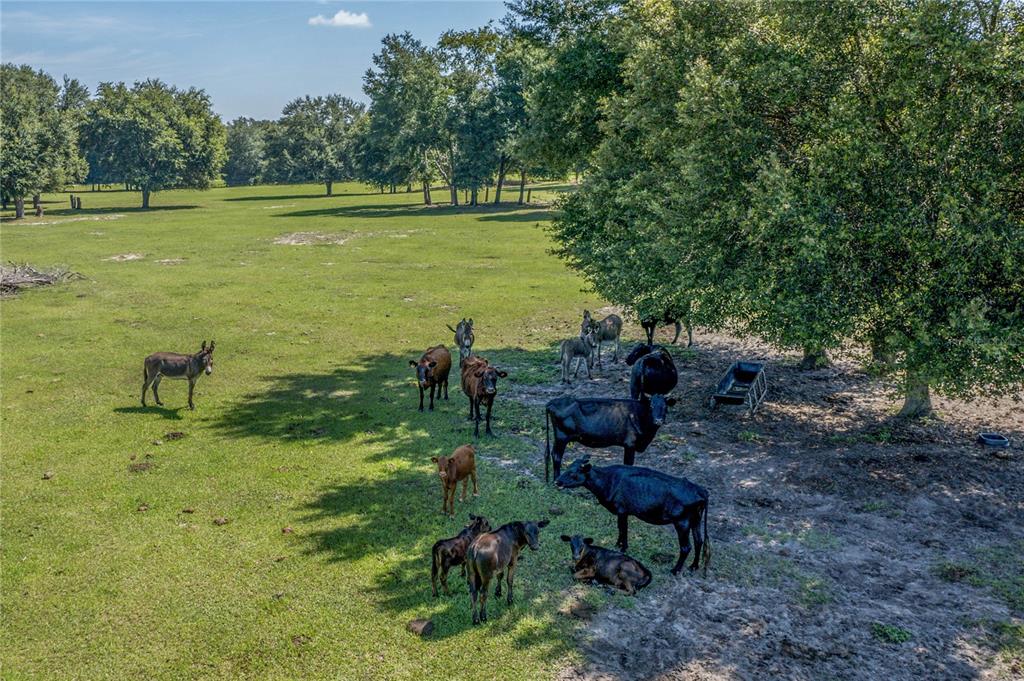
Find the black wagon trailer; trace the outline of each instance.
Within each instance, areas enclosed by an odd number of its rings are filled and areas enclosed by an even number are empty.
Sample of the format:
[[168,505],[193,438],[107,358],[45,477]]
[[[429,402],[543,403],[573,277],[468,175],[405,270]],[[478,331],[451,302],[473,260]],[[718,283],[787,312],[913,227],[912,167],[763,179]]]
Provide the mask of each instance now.
[[714,408],[722,404],[737,406],[745,406],[752,414],[765,398],[767,391],[767,385],[765,373],[765,367],[764,363],[737,361],[732,364],[719,382],[710,400],[710,406]]

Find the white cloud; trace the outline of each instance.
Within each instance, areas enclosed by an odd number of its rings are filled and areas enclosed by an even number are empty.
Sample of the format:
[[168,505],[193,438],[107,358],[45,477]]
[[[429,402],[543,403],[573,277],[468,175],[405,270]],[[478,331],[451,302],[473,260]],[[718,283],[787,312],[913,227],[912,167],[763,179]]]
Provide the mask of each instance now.
[[308,22],[310,26],[321,26],[344,27],[367,28],[371,26],[369,18],[365,12],[356,14],[342,9],[329,18],[322,15],[318,15],[309,19]]

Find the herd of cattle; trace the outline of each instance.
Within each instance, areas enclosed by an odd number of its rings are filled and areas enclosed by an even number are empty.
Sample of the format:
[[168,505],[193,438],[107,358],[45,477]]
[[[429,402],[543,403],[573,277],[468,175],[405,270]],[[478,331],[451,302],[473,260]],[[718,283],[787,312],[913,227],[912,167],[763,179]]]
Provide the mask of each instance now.
[[[572,549],[574,579],[601,583],[632,594],[651,583],[651,573],[643,564],[625,553],[628,549],[628,518],[632,516],[654,525],[673,525],[678,535],[679,553],[671,574],[679,574],[693,545],[694,557],[689,569],[696,571],[702,563],[706,572],[710,555],[707,522],[709,491],[685,479],[634,464],[635,455],[646,451],[676,400],[665,397],[678,383],[678,374],[669,350],[652,343],[656,321],[644,321],[648,343],[638,345],[624,358],[631,369],[630,398],[578,398],[564,395],[546,404],[545,481],[549,481],[552,461],[557,489],[584,487],[603,507],[618,518],[618,551],[596,546],[590,537],[561,535]],[[523,548],[538,549],[539,532],[549,521],[514,521],[493,530],[486,518],[470,514],[470,522],[455,537],[439,540],[432,547],[431,578],[433,596],[438,596],[438,581],[449,596],[448,578],[449,569],[458,565],[468,582],[474,625],[487,620],[486,604],[490,581],[496,581],[495,596],[501,597],[503,578],[507,587],[507,603],[512,604],[514,573]],[[474,423],[474,434],[478,437],[480,420],[486,421],[485,433],[492,436],[491,417],[499,380],[508,375],[473,353],[473,319],[463,319],[452,329],[459,354],[460,383],[469,403],[469,417]],[[585,310],[579,336],[563,342],[560,346],[562,381],[569,384],[572,365],[586,364],[588,378],[595,363],[600,367],[602,344],[614,342],[613,361],[618,361],[622,321],[616,314],[597,321]],[[449,456],[433,457],[442,485],[442,512],[454,517],[454,501],[458,483],[463,481],[461,500],[465,500],[472,479],[474,497],[478,494],[474,446],[461,445]],[[434,397],[447,399],[452,356],[443,344],[426,350],[418,361],[409,361],[416,372],[420,411],[424,411],[424,396],[429,393],[429,409],[434,410]],[[594,448],[623,447],[623,465],[593,466],[586,455],[562,469],[564,452],[572,441]],[[667,317],[664,323],[675,324],[677,341],[682,324]]]
[[[665,396],[675,388],[679,377],[671,355],[664,347],[652,344],[654,328],[659,323],[675,324],[677,341],[682,324],[669,318],[644,322],[648,343],[637,345],[624,359],[631,368],[630,398],[578,398],[564,395],[546,404],[545,481],[553,462],[555,485],[560,489],[584,487],[618,520],[618,551],[595,546],[589,537],[561,535],[572,549],[574,578],[583,581],[595,581],[633,594],[651,582],[651,572],[628,554],[628,519],[631,515],[649,524],[675,526],[680,551],[671,574],[679,574],[693,545],[694,557],[689,569],[698,570],[702,561],[706,572],[710,555],[707,524],[709,491],[685,479],[634,464],[635,455],[646,451],[675,401]],[[451,567],[460,565],[469,585],[473,624],[485,621],[489,582],[496,581],[495,596],[501,597],[503,578],[507,586],[507,603],[513,603],[513,577],[522,548],[538,549],[539,532],[549,521],[514,521],[493,530],[486,518],[470,515],[471,522],[457,536],[436,542],[432,548],[432,592],[437,597],[437,581],[449,595],[447,576]],[[485,433],[492,436],[491,417],[500,379],[509,375],[474,353],[473,319],[462,319],[454,330],[463,392],[469,400],[469,418],[474,421],[474,433],[478,438],[480,421],[485,420]],[[614,314],[597,321],[585,310],[579,336],[561,343],[562,381],[569,383],[571,363],[586,364],[588,377],[596,361],[600,368],[602,344],[614,342],[613,361],[618,361],[623,320]],[[155,353],[144,360],[142,406],[151,387],[156,404],[161,377],[185,379],[189,381],[189,407],[194,410],[193,387],[201,374],[212,374],[214,343],[203,343],[197,354]],[[442,512],[453,516],[457,483],[463,481],[462,501],[472,479],[474,496],[478,494],[474,446],[458,446],[451,456],[433,457],[443,489]],[[427,349],[418,361],[409,361],[416,372],[420,411],[424,411],[424,396],[429,393],[429,409],[434,410],[435,397],[446,400],[453,356],[443,344]],[[623,447],[623,465],[593,466],[586,455],[562,470],[563,453],[572,441],[594,448]]]

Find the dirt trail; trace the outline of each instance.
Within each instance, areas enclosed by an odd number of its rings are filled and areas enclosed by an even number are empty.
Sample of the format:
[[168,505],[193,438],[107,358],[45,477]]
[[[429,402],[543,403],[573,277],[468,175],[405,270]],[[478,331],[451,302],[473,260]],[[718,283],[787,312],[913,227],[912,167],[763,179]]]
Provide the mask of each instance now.
[[[935,398],[942,421],[903,425],[889,418],[899,405],[892,386],[864,374],[852,358],[839,358],[831,368],[808,372],[796,369],[797,357],[724,335],[701,335],[692,351],[672,348],[681,377],[670,421],[638,463],[691,478],[711,490],[710,522],[714,556],[709,577],[670,577],[667,565],[654,562],[650,543],[635,548],[655,573],[655,583],[627,607],[607,606],[578,629],[585,664],[562,671],[560,679],[969,679],[1021,678],[1022,588],[1024,584],[1024,427],[1020,403],[1010,399],[970,403]],[[732,410],[708,410],[709,391],[734,358],[768,361],[769,398],[754,417]],[[577,381],[575,394],[628,396],[627,367],[607,363],[594,381]],[[554,378],[550,384],[515,388],[513,397],[533,407],[567,391]],[[1012,439],[1008,460],[973,444],[978,431],[996,429]],[[1001,632],[1016,631],[1016,654],[999,652]],[[588,450],[599,464],[617,462],[618,450]],[[674,535],[665,529],[663,551],[673,551]],[[587,450],[572,444],[566,462]]]

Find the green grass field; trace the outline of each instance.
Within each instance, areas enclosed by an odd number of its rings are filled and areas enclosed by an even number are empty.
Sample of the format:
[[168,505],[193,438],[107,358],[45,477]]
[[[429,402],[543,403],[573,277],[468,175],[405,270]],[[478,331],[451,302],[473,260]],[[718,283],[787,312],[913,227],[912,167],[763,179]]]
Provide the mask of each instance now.
[[[3,676],[102,678],[271,677],[521,679],[545,677],[573,656],[568,621],[556,612],[571,584],[561,532],[591,530],[594,509],[589,500],[564,495],[486,460],[481,463],[481,498],[457,506],[458,522],[441,517],[439,486],[428,459],[473,438],[455,371],[450,401],[434,413],[419,414],[409,361],[429,345],[452,340],[446,325],[468,315],[477,321],[477,348],[524,381],[557,380],[553,343],[574,329],[582,307],[601,305],[549,251],[544,207],[423,208],[416,194],[381,195],[358,185],[343,185],[332,199],[313,185],[160,192],[151,211],[139,211],[135,192],[84,193],[84,212],[68,212],[66,195],[47,196],[47,216],[2,225],[2,259],[44,267],[61,264],[85,275],[85,280],[25,292],[2,302],[2,535]],[[432,600],[429,587],[429,548],[436,539],[456,533],[469,512],[484,513],[494,523],[544,517],[554,504],[565,510],[542,535],[542,551],[526,555],[519,570],[515,608],[491,598],[491,623],[473,629],[464,584],[455,572],[456,596]],[[186,407],[187,383],[163,381],[165,408],[139,406],[143,359],[156,350],[195,352],[204,338],[217,340],[214,374],[198,381],[195,412]],[[499,397],[496,407],[498,438],[482,440],[480,455],[517,460],[542,475],[540,452],[526,435],[543,438],[542,417]],[[316,232],[345,242],[278,246],[273,239],[297,232]],[[404,630],[412,617],[433,617],[438,629],[424,641]],[[182,440],[165,440],[169,431],[185,432]],[[130,253],[142,259],[110,260]]]

